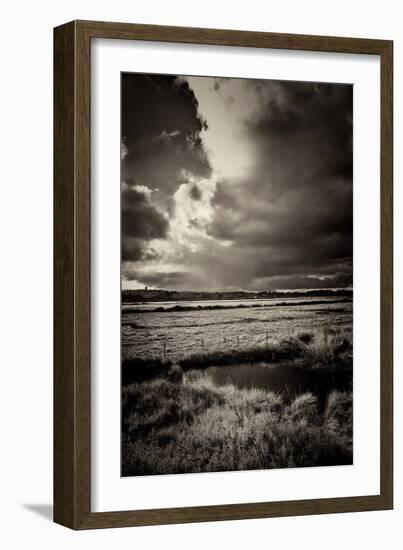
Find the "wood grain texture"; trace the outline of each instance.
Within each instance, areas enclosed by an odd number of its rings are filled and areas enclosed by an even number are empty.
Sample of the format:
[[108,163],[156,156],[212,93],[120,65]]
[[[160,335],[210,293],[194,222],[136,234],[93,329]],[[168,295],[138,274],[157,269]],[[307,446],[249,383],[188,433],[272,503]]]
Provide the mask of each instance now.
[[[328,37],[192,28],[168,27],[85,21],[74,21],[56,28],[54,35],[54,254],[54,518],[56,522],[74,529],[82,529],[255,518],[390,509],[393,505],[393,340],[393,258],[392,254],[393,150],[393,43],[389,41],[351,38]],[[215,506],[91,513],[91,420],[90,416],[91,384],[91,290],[90,285],[91,255],[90,96],[91,38],[107,38],[314,51],[381,55],[381,349],[381,489],[379,495],[280,502],[254,503]]]
[[90,511],[90,353],[91,302],[90,281],[90,65],[89,44],[78,31],[74,22],[55,29],[54,39],[55,49],[55,101],[54,130],[55,134],[54,183],[55,204],[54,209],[55,239],[54,275],[55,279],[54,296],[55,309],[54,366],[54,520],[76,529]]
[[75,165],[74,130],[74,24],[69,24],[58,30],[54,36],[54,518],[56,522],[70,526],[74,525],[75,495],[75,413],[74,408],[76,387],[74,372],[74,234],[74,169]]
[[385,495],[393,508],[393,43],[389,42],[385,47],[381,60],[381,202],[381,313],[381,464],[381,494]]
[[247,47],[283,49],[347,53],[360,53],[381,55],[389,42],[382,40],[322,36],[302,35],[249,31],[209,29],[205,28],[194,28],[167,26],[146,25],[111,22],[89,21],[76,21],[84,33],[94,38],[110,38],[136,40],[145,40],[167,42],[174,42]]

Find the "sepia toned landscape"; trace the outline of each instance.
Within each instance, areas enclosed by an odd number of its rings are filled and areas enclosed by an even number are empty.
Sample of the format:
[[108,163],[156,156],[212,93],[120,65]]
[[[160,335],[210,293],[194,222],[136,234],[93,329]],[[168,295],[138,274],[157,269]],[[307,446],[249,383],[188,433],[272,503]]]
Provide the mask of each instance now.
[[122,74],[122,300],[121,304],[122,456],[121,474],[126,476],[345,465],[353,463],[353,300],[352,277],[352,88],[346,85],[129,74]]
[[231,300],[164,302],[125,302],[137,296],[131,292],[122,305],[122,347],[123,475],[233,470],[343,464],[351,464],[352,458],[352,309],[351,293],[333,296],[286,298]]

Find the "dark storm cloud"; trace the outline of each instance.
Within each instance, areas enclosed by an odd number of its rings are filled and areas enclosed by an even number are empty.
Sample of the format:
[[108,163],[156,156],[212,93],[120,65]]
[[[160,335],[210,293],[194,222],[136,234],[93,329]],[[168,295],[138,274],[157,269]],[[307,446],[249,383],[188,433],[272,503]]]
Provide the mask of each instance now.
[[166,218],[151,204],[148,196],[139,189],[127,187],[122,193],[122,233],[126,236],[141,238],[147,240],[158,238],[163,238],[166,236],[168,225]]
[[343,288],[351,286],[351,273],[336,273],[330,276],[321,277],[313,276],[291,276],[273,277],[266,279],[256,281],[254,286],[255,290],[265,290],[268,288],[274,288],[279,290],[292,289],[302,289],[313,288],[317,289],[336,288]]
[[194,289],[241,288],[256,290],[272,288],[343,287],[352,284],[352,117],[352,86],[276,81],[190,78],[189,83],[182,77],[152,75],[124,74],[122,78],[122,241],[123,277],[129,283],[173,289]]
[[198,177],[210,177],[211,169],[200,135],[208,126],[198,113],[198,102],[193,92],[185,80],[170,75],[145,75],[125,72],[122,76],[122,138],[126,153],[122,161],[122,179],[133,179],[136,183],[158,191],[156,198],[166,206],[172,194],[181,183],[186,183],[186,172]]
[[193,184],[190,191],[190,195],[193,200],[199,200],[202,198],[202,194],[199,188],[195,183],[194,186]]
[[190,272],[170,272],[156,271],[152,273],[143,273],[131,268],[123,271],[123,278],[127,281],[134,280],[144,285],[161,288],[178,289],[176,290],[184,289],[191,290],[199,287],[204,281],[200,279],[200,277]]
[[130,260],[135,261],[142,259],[144,244],[153,239],[163,239],[167,236],[168,228],[168,222],[164,215],[155,208],[151,203],[148,194],[134,187],[124,184],[122,191],[122,261]]
[[[288,82],[248,81],[247,85],[255,88],[260,104],[253,117],[245,122],[245,131],[254,145],[255,161],[248,178],[224,179],[218,183],[214,201],[216,215],[210,231],[214,238],[231,242],[232,249],[252,262],[248,270],[251,286],[280,282],[276,277],[283,277],[282,283],[298,288],[310,282],[310,286],[345,286],[352,282],[352,87],[347,85],[326,85]],[[325,278],[308,278],[312,275]]]
[[304,160],[306,164],[305,172],[312,170],[317,178],[332,176],[352,177],[352,101],[353,87],[349,85],[341,85],[288,82],[276,83],[278,89],[276,96],[264,95],[264,88],[270,87],[270,82],[256,81],[252,84],[261,91],[261,109],[259,115],[249,123],[250,133],[263,141],[262,146],[270,145],[271,153],[285,155],[284,147],[292,147],[304,153]]
[[140,261],[143,257],[143,249],[144,245],[143,240],[125,236],[122,240],[122,262],[129,261]]

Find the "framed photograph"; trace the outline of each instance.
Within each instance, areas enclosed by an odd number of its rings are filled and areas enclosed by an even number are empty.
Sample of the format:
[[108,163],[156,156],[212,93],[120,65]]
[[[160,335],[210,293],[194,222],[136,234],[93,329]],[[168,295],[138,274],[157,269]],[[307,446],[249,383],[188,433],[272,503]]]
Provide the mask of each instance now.
[[56,27],[54,37],[54,233],[54,521],[74,529],[81,529],[390,509],[393,505],[392,267],[393,90],[391,41],[80,21]]

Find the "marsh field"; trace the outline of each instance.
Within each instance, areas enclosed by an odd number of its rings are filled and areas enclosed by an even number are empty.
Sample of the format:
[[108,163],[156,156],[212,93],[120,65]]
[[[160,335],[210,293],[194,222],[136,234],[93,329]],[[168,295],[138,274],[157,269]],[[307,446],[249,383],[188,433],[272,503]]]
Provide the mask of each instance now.
[[127,476],[278,468],[344,465],[352,463],[353,424],[352,295],[304,296],[291,297],[283,296],[267,299],[184,300],[148,301],[143,292],[141,300],[122,300],[122,475]]

